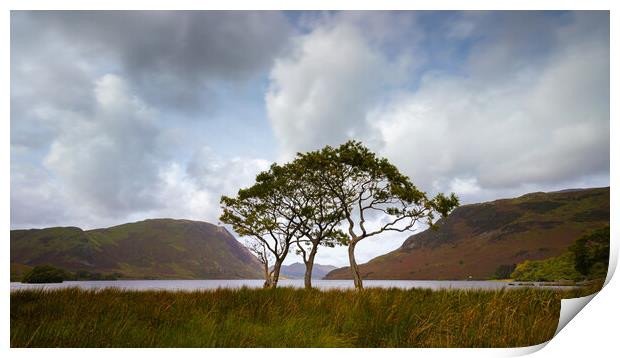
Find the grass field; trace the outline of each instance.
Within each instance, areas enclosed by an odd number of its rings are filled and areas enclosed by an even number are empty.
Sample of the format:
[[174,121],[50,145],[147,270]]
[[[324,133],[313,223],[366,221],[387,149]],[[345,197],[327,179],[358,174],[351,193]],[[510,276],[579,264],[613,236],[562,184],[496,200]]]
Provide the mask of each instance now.
[[560,299],[590,294],[589,290],[567,291],[520,289],[494,291],[367,289],[361,292],[333,290],[327,291],[280,288],[267,290],[243,288],[239,290],[220,289],[213,291],[185,292],[157,291],[83,290],[77,289],[17,291],[11,293],[10,335],[11,347],[514,347],[534,345],[551,339],[558,323]]

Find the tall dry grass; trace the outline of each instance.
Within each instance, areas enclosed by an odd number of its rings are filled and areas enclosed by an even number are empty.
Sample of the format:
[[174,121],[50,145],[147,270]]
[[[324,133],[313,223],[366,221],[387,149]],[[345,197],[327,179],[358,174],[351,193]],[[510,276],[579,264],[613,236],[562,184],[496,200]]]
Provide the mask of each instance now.
[[11,293],[11,347],[513,347],[535,345],[551,339],[557,325],[562,297],[586,295],[585,291],[569,292],[535,289],[519,289],[496,291],[369,289],[359,292],[348,290],[319,291],[289,288],[263,289],[244,288],[239,290],[223,289],[196,292],[97,290],[66,289],[58,290],[15,291]]

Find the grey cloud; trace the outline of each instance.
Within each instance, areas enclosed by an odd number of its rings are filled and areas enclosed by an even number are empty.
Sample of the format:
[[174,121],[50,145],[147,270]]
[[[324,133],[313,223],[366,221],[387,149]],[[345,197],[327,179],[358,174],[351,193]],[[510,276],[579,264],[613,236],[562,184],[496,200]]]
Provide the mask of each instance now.
[[[348,24],[356,27],[364,33],[364,38],[374,46],[381,47],[386,53],[390,53],[397,56],[399,52],[406,52],[415,49],[428,35],[420,29],[419,20],[420,12],[412,11],[343,11],[335,14],[332,19],[327,20],[342,24]],[[394,50],[398,47],[398,51]]]
[[[73,52],[74,56],[67,67],[71,68],[81,61],[100,64],[99,68],[107,68],[106,72],[119,72],[132,83],[142,97],[148,102],[189,112],[205,108],[205,103],[212,103],[213,88],[220,85],[220,81],[237,81],[255,77],[259,71],[270,65],[273,58],[285,44],[291,30],[284,15],[278,12],[221,11],[101,11],[13,11],[12,16],[12,60],[14,64],[27,59],[27,54],[35,52],[42,46],[58,43],[64,48],[56,53],[66,59],[66,52]],[[64,80],[63,73],[52,67],[48,73],[60,80]],[[54,56],[36,59],[46,62]]]
[[149,208],[156,205],[153,191],[157,176],[159,163],[166,160],[166,153],[161,150],[162,146],[158,142],[160,130],[155,122],[156,112],[134,97],[130,89],[123,79],[112,75],[106,75],[97,81],[94,90],[97,102],[94,111],[87,116],[75,115],[54,140],[49,151],[44,160],[45,167],[57,175],[61,181],[65,191],[70,197],[70,202],[89,209],[94,214],[109,217],[122,217],[132,212]]
[[174,156],[179,139],[161,124],[160,113],[137,97],[128,82],[116,75],[104,75],[90,87],[96,102],[89,113],[57,110],[47,113],[49,120],[53,120],[58,131],[51,140],[50,149],[43,151],[42,164],[31,148],[13,144],[11,163],[11,224],[14,229],[55,225],[76,225],[87,228],[98,227],[154,217],[176,217],[217,222],[219,214],[219,199],[222,194],[234,194],[239,187],[250,185],[256,174],[268,167],[269,162],[255,158],[224,158],[205,147],[194,151],[194,155],[187,162]]
[[[604,35],[605,21],[601,21],[600,14],[586,14],[587,19],[582,19],[583,14],[576,14],[580,19],[559,27],[552,34],[552,52],[543,59],[514,68],[512,58],[494,57],[493,67],[483,76],[454,76],[443,74],[427,77],[419,91],[403,97],[386,108],[377,111],[376,126],[384,135],[384,154],[390,157],[427,188],[438,190],[454,189],[454,180],[471,181],[477,188],[474,192],[464,193],[472,200],[479,200],[489,191],[498,196],[512,195],[516,192],[578,185],[593,176],[609,175],[609,39]],[[467,73],[477,74],[484,65],[476,62],[480,57],[474,56],[468,64]],[[593,34],[587,35],[595,22],[599,22]],[[565,37],[564,32],[579,33],[579,36]],[[500,48],[508,46],[498,38]],[[507,70],[501,73],[496,70],[503,67]],[[493,48],[491,43],[484,48]]]
[[[11,145],[40,150],[47,150],[54,136],[58,134],[60,123],[52,113],[60,111],[68,111],[85,114],[92,111],[95,101],[91,90],[92,82],[96,76],[94,65],[81,60],[72,47],[60,41],[54,41],[51,35],[43,31],[33,33],[30,22],[22,20],[20,16],[13,15],[11,25]],[[36,37],[40,41],[33,41]]]
[[21,163],[11,163],[11,187],[10,204],[11,210],[10,217],[12,228],[16,222],[18,228],[24,228],[62,225],[67,218],[64,210],[59,210],[58,204],[63,199],[54,182],[53,176],[49,172],[38,166]]
[[[180,150],[190,152],[194,150],[189,143],[170,143],[174,130],[168,121],[200,109],[213,109],[217,92],[224,88],[233,93],[236,86],[247,86],[247,82],[259,77],[285,42],[291,30],[282,13],[266,12],[182,12],[12,11],[11,16],[11,226],[21,227],[68,224],[94,227],[163,214],[172,216],[183,215],[197,219],[216,218],[219,186],[195,187],[189,178],[169,171],[177,165],[181,173],[185,172],[184,163],[175,164]],[[199,204],[200,199],[215,200],[215,204]],[[216,185],[218,173],[209,173]],[[182,202],[172,198],[186,198]],[[247,174],[236,172],[231,176]]]
[[582,44],[592,42],[609,41],[609,13],[602,11],[581,11],[569,12],[547,11],[466,11],[457,13],[457,17],[452,24],[453,28],[446,34],[454,36],[455,28],[460,26],[464,38],[472,42],[463,70],[472,80],[481,82],[501,80],[505,76],[509,76],[516,71],[522,71],[527,68],[535,67],[552,66],[551,59],[555,59],[554,54],[570,44]]

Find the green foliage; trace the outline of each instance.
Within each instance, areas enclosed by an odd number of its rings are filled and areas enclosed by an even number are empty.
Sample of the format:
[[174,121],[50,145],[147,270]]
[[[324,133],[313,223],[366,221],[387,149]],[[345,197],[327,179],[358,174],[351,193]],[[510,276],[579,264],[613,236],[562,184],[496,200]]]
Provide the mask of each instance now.
[[[386,159],[378,157],[358,141],[349,141],[336,148],[327,146],[317,151],[306,153],[298,153],[297,160],[306,172],[312,173],[313,185],[327,189],[326,194],[332,197],[340,207],[345,221],[345,228],[348,234],[349,258],[352,269],[355,286],[362,289],[362,280],[354,256],[355,245],[363,239],[389,231],[403,232],[412,229],[417,222],[424,221],[430,225],[434,223],[434,215],[438,213],[445,216],[458,205],[458,198],[453,194],[447,196],[440,194],[431,199],[422,191],[417,188],[408,177],[399,172],[397,168]],[[382,214],[388,218],[380,225],[371,228],[367,220],[368,216]]]
[[[259,173],[256,178],[256,183],[251,187],[239,190],[236,197],[222,196],[220,201],[223,211],[220,220],[225,223],[232,225],[234,230],[241,236],[252,236],[261,239],[268,235],[277,235],[287,232],[286,223],[283,228],[280,223],[288,218],[288,224],[294,215],[290,208],[287,208],[285,202],[293,190],[286,180],[286,174],[283,167],[273,164],[269,171]],[[271,249],[276,249],[279,245]]]
[[[438,213],[445,216],[460,203],[454,194],[447,196],[440,193],[429,199],[426,194],[416,188],[408,177],[402,174],[386,158],[379,158],[358,141],[349,141],[336,148],[327,146],[320,150],[306,153],[298,153],[295,160],[284,165],[273,164],[270,169],[257,175],[255,184],[248,188],[239,190],[236,197],[223,196],[220,202],[223,212],[220,221],[231,225],[239,235],[253,238],[275,258],[276,264],[284,260],[293,240],[296,244],[295,252],[302,255],[304,262],[311,262],[319,246],[354,245],[363,239],[390,230],[402,232],[410,229],[419,221],[426,221],[429,225],[433,224],[434,214]],[[382,213],[390,217],[383,227],[367,228],[366,219],[372,213]],[[347,235],[338,226],[344,219],[348,225]],[[359,274],[355,277],[356,287],[362,287]],[[255,244],[250,243],[251,248],[256,248]]]
[[494,277],[496,279],[506,279],[510,278],[512,274],[516,267],[516,264],[512,264],[508,265],[504,264],[499,266],[498,266],[495,272]]
[[433,199],[431,203],[432,207],[439,213],[444,217],[448,215],[452,210],[460,205],[458,197],[452,192],[448,197],[442,193],[438,193]]
[[591,233],[580,238],[570,247],[570,251],[574,254],[575,260],[575,269],[585,276],[596,278],[606,277],[609,259],[610,241],[610,230],[608,226]]
[[36,266],[22,278],[22,283],[60,283],[66,280],[71,278],[71,274],[70,274],[64,270],[52,266],[46,265],[42,265],[40,266]]
[[231,225],[238,234],[252,239],[248,245],[251,251],[257,253],[262,250],[267,254],[258,256],[264,265],[269,266],[270,256],[275,259],[274,270],[265,273],[266,285],[277,286],[279,275],[279,267],[286,257],[292,243],[300,231],[301,211],[306,210],[303,203],[299,202],[297,181],[289,179],[296,177],[295,168],[290,165],[280,166],[273,163],[268,171],[262,172],[257,175],[255,184],[248,188],[240,189],[236,197],[222,196],[220,202],[223,213],[220,217],[220,221]]
[[535,289],[516,289],[496,291],[369,289],[361,292],[336,290],[323,291],[282,288],[267,290],[245,288],[237,290],[222,289],[211,291],[180,292],[164,291],[81,290],[77,289],[49,290],[23,290],[10,292],[10,347],[518,347],[539,344],[552,338],[557,326],[561,298],[584,296],[588,292]]
[[[407,176],[403,175],[397,168],[386,159],[378,157],[359,141],[349,141],[336,148],[327,146],[318,151],[298,154],[297,160],[307,173],[311,171],[315,186],[320,186],[327,189],[327,194],[333,196],[338,202],[349,224],[349,234],[354,228],[359,232],[349,239],[355,241],[389,230],[404,231],[410,229],[418,220],[424,220],[432,225],[435,212],[445,216],[460,203],[454,194],[447,196],[441,193],[433,198],[428,198],[425,192],[418,189]],[[381,212],[391,217],[385,226],[373,230],[365,227],[364,216],[371,212]],[[353,223],[354,215],[361,219],[356,227]]]
[[518,265],[511,276],[516,280],[523,281],[551,281],[568,280],[577,281],[585,279],[600,279],[605,277],[607,273],[609,257],[609,248],[610,232],[608,226],[585,235],[578,239],[574,244],[569,247],[569,251],[560,256],[545,260],[535,261],[526,261]]
[[66,280],[75,281],[101,281],[103,280],[108,281],[117,280],[123,277],[122,274],[114,272],[110,273],[93,272],[82,270],[73,273],[50,265],[43,265],[39,266],[36,266],[24,276],[21,282],[26,283],[59,283]]
[[531,261],[527,260],[517,265],[511,276],[514,279],[518,281],[558,281],[563,280],[580,281],[585,277],[575,269],[574,256],[570,251],[560,256],[551,258],[544,260],[535,260]]
[[[346,226],[349,236],[349,257],[355,288],[363,289],[362,279],[354,255],[355,244],[364,239],[388,231],[403,232],[412,229],[417,222],[424,221],[433,226],[435,212],[445,216],[460,203],[454,194],[447,196],[441,193],[431,199],[422,191],[417,188],[408,177],[399,172],[397,168],[386,159],[378,157],[358,141],[349,141],[336,148],[327,146],[318,151],[298,155],[298,159],[307,170],[314,173],[315,184],[328,189],[328,193],[338,202],[346,220]],[[366,220],[368,216],[382,212],[388,219],[379,226],[370,227]]]

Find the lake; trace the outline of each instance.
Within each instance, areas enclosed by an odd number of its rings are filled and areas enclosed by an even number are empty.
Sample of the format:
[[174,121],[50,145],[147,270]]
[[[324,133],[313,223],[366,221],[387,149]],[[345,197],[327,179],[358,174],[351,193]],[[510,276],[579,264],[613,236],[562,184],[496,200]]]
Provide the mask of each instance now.
[[[119,280],[117,281],[66,281],[62,283],[38,284],[27,284],[16,282],[11,282],[11,291],[22,289],[55,289],[71,287],[77,287],[85,289],[115,288],[140,291],[147,290],[179,290],[183,291],[206,290],[221,288],[240,288],[244,286],[259,288],[263,287],[263,280]],[[420,280],[364,280],[364,287],[400,288],[404,289],[413,288],[429,288],[434,290],[443,289],[481,289],[492,290],[531,287],[559,289],[569,289],[573,286],[542,286],[549,283],[527,283],[525,287],[516,283],[489,281],[442,281]],[[314,280],[313,287],[326,290],[333,289],[354,289],[352,280]],[[304,287],[304,280],[287,279],[279,281],[279,286],[286,287]]]

